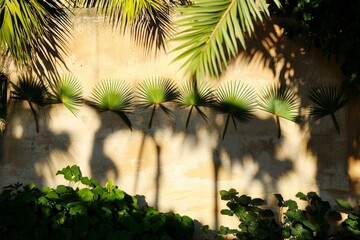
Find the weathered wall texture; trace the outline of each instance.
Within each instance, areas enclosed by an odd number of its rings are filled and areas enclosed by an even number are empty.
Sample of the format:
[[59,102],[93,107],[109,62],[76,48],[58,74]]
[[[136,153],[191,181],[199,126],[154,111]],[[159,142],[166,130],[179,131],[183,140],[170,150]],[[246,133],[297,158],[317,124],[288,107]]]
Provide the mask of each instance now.
[[[279,35],[279,29],[268,27],[269,34],[264,34],[231,64],[218,83],[230,80],[243,81],[252,85],[258,90],[268,84],[280,82],[286,83],[298,93],[301,104],[301,111],[304,121],[299,125],[282,119],[283,138],[278,140],[276,134],[276,123],[271,115],[257,110],[255,119],[246,125],[238,124],[237,130],[230,123],[227,135],[222,142],[221,137],[225,119],[222,115],[208,112],[210,121],[206,123],[198,115],[193,119],[188,130],[185,130],[186,110],[177,110],[173,121],[158,111],[152,129],[147,129],[150,111],[137,110],[130,118],[134,126],[132,133],[115,114],[107,113],[100,114],[86,106],[82,106],[79,114],[76,118],[64,107],[60,105],[42,109],[40,133],[36,134],[33,118],[27,106],[12,102],[9,111],[8,128],[2,144],[0,175],[0,186],[16,182],[35,182],[41,185],[54,186],[65,181],[59,176],[55,176],[56,171],[68,165],[78,164],[86,175],[98,178],[103,183],[111,177],[123,189],[131,194],[145,195],[148,203],[164,211],[171,210],[187,215],[213,227],[220,224],[235,225],[236,219],[219,216],[219,212],[224,206],[217,192],[222,189],[236,188],[240,193],[268,199],[269,204],[274,203],[273,193],[282,193],[285,198],[293,198],[298,191],[315,191],[328,200],[339,197],[356,199],[360,192],[359,139],[359,128],[354,125],[359,120],[359,105],[353,103],[337,113],[342,133],[338,135],[329,117],[315,122],[308,119],[309,101],[306,94],[310,85],[316,83],[340,84],[343,78],[337,64],[329,63],[318,51],[305,49]],[[66,62],[70,72],[81,80],[84,86],[84,95],[89,98],[92,87],[101,80],[108,78],[124,79],[136,87],[138,82],[148,77],[157,76],[168,77],[179,83],[185,81],[179,63],[171,63],[175,54],[161,54],[157,57],[147,56],[126,37],[115,32],[103,22],[103,18],[95,17],[92,12],[82,10],[76,13],[74,20],[74,30]]]

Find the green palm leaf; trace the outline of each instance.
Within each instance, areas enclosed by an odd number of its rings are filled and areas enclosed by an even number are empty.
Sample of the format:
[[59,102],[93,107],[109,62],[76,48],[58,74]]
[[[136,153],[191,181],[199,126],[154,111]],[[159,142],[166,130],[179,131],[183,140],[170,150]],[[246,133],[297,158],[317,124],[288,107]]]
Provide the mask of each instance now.
[[[71,26],[71,22],[68,16],[68,12],[61,0],[49,0],[45,1],[41,0],[26,1],[22,0],[0,0],[0,52],[5,53],[9,52],[12,57],[19,66],[29,66],[33,68],[37,74],[45,75],[47,73],[57,75],[56,69],[56,65],[63,62],[61,55],[62,52],[66,52],[66,43]],[[43,66],[47,66],[46,72]]]
[[24,75],[19,77],[18,85],[12,84],[13,90],[13,98],[19,100],[28,102],[30,108],[34,117],[36,124],[36,129],[37,133],[39,132],[38,115],[33,105],[34,104],[40,106],[44,106],[50,103],[48,90],[46,86],[42,82],[36,78]]
[[146,50],[151,50],[155,46],[157,50],[166,47],[166,42],[173,30],[171,24],[171,20],[170,16],[171,10],[171,6],[164,1],[158,0],[83,0],[83,5],[89,7],[97,7],[100,11],[109,16],[110,20],[113,24],[118,26],[123,30],[130,29],[131,36],[134,38],[135,42],[144,46]]
[[61,81],[56,82],[54,88],[54,103],[62,103],[76,116],[78,112],[78,108],[82,103],[83,100],[82,95],[82,87],[80,83],[76,77],[69,75],[65,75],[59,80]]
[[[189,73],[196,76],[198,80],[202,75],[208,75],[218,77],[226,66],[229,59],[235,57],[239,51],[239,42],[245,49],[245,43],[246,35],[250,36],[254,30],[254,22],[258,20],[262,20],[263,13],[270,15],[265,0],[261,0],[257,1],[253,0],[197,0],[194,5],[180,7],[179,9],[183,16],[177,22],[180,29],[186,29],[181,32],[173,40],[182,42],[174,51],[182,51],[173,61],[185,59],[185,63],[181,66]],[[273,0],[279,7],[280,5],[279,0]]]
[[248,123],[253,116],[252,113],[254,108],[256,104],[256,96],[253,89],[248,85],[245,84],[238,81],[231,81],[225,83],[216,90],[216,101],[213,107],[217,111],[224,114],[227,114],[227,117],[223,134],[222,139],[224,139],[227,129],[230,118],[230,116],[236,129],[236,120],[242,123]]
[[155,113],[156,107],[159,106],[164,112],[168,117],[172,117],[172,113],[170,109],[169,109],[163,105],[164,103],[174,101],[177,99],[178,93],[175,85],[171,79],[158,77],[155,77],[146,79],[139,84],[138,89],[138,105],[144,109],[151,107],[153,107],[148,127],[150,129],[152,125],[153,118]]
[[101,112],[106,111],[110,111],[116,113],[124,122],[132,131],[132,125],[129,119],[126,114],[131,113],[133,108],[133,95],[132,90],[130,86],[127,82],[123,81],[118,81],[109,79],[98,84],[94,87],[92,91],[91,99],[92,100],[88,101],[89,105]]
[[281,138],[281,133],[280,118],[286,119],[290,121],[296,122],[298,119],[299,103],[296,95],[283,85],[276,86],[275,85],[269,86],[265,88],[261,91],[260,98],[260,109],[275,115],[278,129],[278,138]]
[[339,125],[335,116],[336,111],[345,106],[348,101],[348,98],[343,96],[343,91],[339,88],[338,90],[336,86],[326,85],[322,85],[311,88],[309,94],[309,98],[317,105],[312,107],[310,114],[313,119],[317,120],[328,115],[330,115],[333,121],[335,127],[340,135],[340,129]]
[[202,118],[206,121],[208,120],[207,116],[203,113],[200,107],[210,107],[214,101],[214,97],[213,90],[208,84],[201,84],[198,87],[196,81],[190,81],[185,83],[179,87],[179,91],[178,104],[183,108],[190,108],[186,122],[186,129],[189,123],[191,114],[193,109],[195,108]]

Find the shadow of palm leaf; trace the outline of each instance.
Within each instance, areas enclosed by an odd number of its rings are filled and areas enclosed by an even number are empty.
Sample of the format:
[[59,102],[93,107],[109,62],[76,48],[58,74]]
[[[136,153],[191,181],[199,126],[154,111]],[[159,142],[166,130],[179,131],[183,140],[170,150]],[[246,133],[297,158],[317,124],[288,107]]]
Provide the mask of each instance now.
[[37,134],[39,131],[38,114],[34,105],[39,106],[44,106],[50,103],[49,95],[47,87],[38,78],[27,75],[21,75],[17,84],[11,83],[13,89],[14,89],[12,97],[17,100],[24,101],[28,103],[35,120]]
[[279,86],[274,85],[266,87],[261,91],[259,96],[260,100],[259,105],[261,110],[268,112],[276,116],[276,120],[278,132],[278,138],[282,137],[281,136],[281,131],[280,118],[282,118],[294,122],[298,122],[299,102],[297,96],[292,92],[285,86],[280,84]]
[[312,102],[317,105],[311,108],[310,114],[315,121],[326,116],[330,115],[338,134],[340,134],[340,128],[337,120],[335,116],[336,111],[337,111],[346,105],[348,101],[347,97],[343,96],[343,92],[339,87],[339,90],[336,86],[326,85],[320,85],[315,87],[315,86],[310,89],[309,93],[309,97]]
[[215,96],[216,100],[213,107],[216,111],[227,115],[227,117],[222,137],[224,139],[228,126],[230,118],[231,118],[236,129],[236,120],[242,123],[248,123],[253,116],[252,113],[254,108],[256,104],[256,96],[254,90],[250,86],[245,84],[238,81],[230,81],[220,86],[215,92]]
[[92,91],[91,100],[87,101],[90,106],[101,112],[108,111],[113,112],[119,116],[129,128],[132,131],[132,126],[131,122],[126,114],[131,113],[133,109],[133,95],[132,90],[130,86],[127,82],[123,81],[112,80],[108,79],[108,80],[101,82],[94,87]]
[[149,130],[152,126],[153,119],[155,112],[157,106],[159,106],[168,117],[172,118],[172,111],[168,108],[164,106],[164,103],[171,102],[176,100],[178,96],[178,92],[175,85],[171,80],[171,79],[159,77],[155,77],[151,78],[148,78],[138,84],[138,104],[141,108],[146,109],[152,106],[152,111],[149,122],[148,126]]

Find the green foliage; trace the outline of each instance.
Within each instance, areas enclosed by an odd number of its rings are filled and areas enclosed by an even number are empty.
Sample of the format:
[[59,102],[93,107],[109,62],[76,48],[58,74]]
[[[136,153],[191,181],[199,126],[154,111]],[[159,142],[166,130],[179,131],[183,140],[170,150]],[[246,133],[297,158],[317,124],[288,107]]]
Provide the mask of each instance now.
[[77,166],[69,166],[57,172],[71,182],[83,184],[87,187],[80,189],[62,185],[52,188],[46,187],[39,189],[33,184],[24,185],[16,184],[4,187],[0,195],[0,234],[4,240],[15,239],[102,239],[180,239],[192,239],[194,224],[191,218],[170,212],[163,213],[152,207],[139,208],[135,197],[129,195],[115,186],[111,180],[106,183],[105,187],[100,186],[96,180],[83,177],[80,170]]
[[196,81],[188,81],[183,84],[179,87],[179,91],[178,102],[179,106],[183,108],[190,108],[187,119],[186,124],[187,129],[190,119],[193,108],[198,112],[205,121],[209,120],[200,108],[201,107],[211,107],[214,101],[214,97],[213,90],[208,84],[202,84],[198,85]]
[[351,90],[356,94],[359,94],[360,74],[360,58],[359,60],[360,50],[358,47],[360,43],[360,7],[360,2],[357,0],[352,0],[344,2],[340,0],[280,0],[282,7],[281,9],[277,8],[274,4],[270,5],[272,15],[277,16],[277,20],[285,30],[285,34],[291,38],[305,38],[310,45],[320,48],[329,59],[334,56],[337,62],[340,57],[341,68],[346,78],[344,82],[343,86]]
[[[68,35],[71,29],[71,22],[68,16],[68,12],[61,0],[49,0],[45,1],[41,0],[26,1],[20,0],[0,0],[0,53],[5,54],[9,53],[19,66],[32,66],[36,73],[42,74],[49,73],[57,74],[54,71],[57,64],[64,63],[60,53],[66,51],[66,43]],[[45,72],[44,66],[48,66]]]
[[174,83],[169,78],[153,77],[154,78],[149,78],[139,83],[138,90],[138,105],[144,109],[151,107],[153,107],[148,127],[150,129],[152,125],[153,118],[155,113],[156,107],[159,106],[168,117],[172,117],[172,113],[170,109],[165,106],[164,107],[164,103],[171,102],[176,100],[178,96],[178,92]]
[[343,92],[342,89],[337,89],[337,87],[328,85],[321,85],[316,87],[312,87],[309,92],[309,96],[310,100],[314,102],[316,105],[312,107],[310,115],[316,120],[317,120],[328,115],[330,115],[337,131],[340,135],[340,128],[336,118],[335,113],[340,109],[345,106],[348,101],[347,97],[343,96]]
[[275,115],[278,129],[278,138],[282,137],[281,136],[281,131],[280,118],[283,118],[295,122],[297,121],[299,108],[299,103],[295,94],[289,89],[285,85],[274,86],[269,86],[264,88],[260,94],[260,109]]
[[54,97],[53,102],[56,103],[62,103],[76,116],[78,112],[78,108],[82,103],[82,86],[76,77],[69,75],[65,75],[61,77],[61,79],[54,84]]
[[81,0],[81,5],[88,7],[95,7],[103,13],[108,16],[110,21],[114,26],[118,27],[123,31],[129,29],[132,37],[137,44],[139,44],[149,51],[155,47],[156,50],[165,49],[167,41],[173,31],[171,24],[171,19],[170,14],[172,11],[172,6],[161,0],[154,0],[150,1],[146,0],[119,0],[115,1],[103,0]]
[[221,210],[221,214],[231,216],[236,216],[240,222],[239,229],[230,229],[221,225],[219,234],[224,235],[236,235],[237,239],[249,240],[254,239],[282,239],[281,236],[280,226],[276,222],[274,219],[274,213],[269,209],[264,209],[260,207],[265,204],[264,200],[257,198],[252,198],[248,196],[244,195],[239,196],[237,191],[234,189],[230,189],[229,191],[223,190],[220,191],[221,199],[227,201],[227,205],[228,209]]
[[218,112],[225,114],[227,114],[227,118],[223,134],[222,139],[224,139],[227,129],[230,118],[230,116],[236,129],[236,120],[242,123],[248,123],[252,117],[252,113],[255,106],[256,102],[255,103],[256,96],[253,89],[249,86],[245,84],[238,81],[230,81],[232,82],[227,82],[218,88],[215,93],[216,100],[213,108]]
[[[221,210],[221,214],[231,216],[236,216],[240,223],[237,229],[230,229],[221,225],[219,238],[224,239],[224,235],[234,235],[239,239],[290,239],[313,240],[332,239],[336,240],[345,239],[359,239],[360,235],[360,216],[359,209],[354,209],[346,200],[337,199],[336,202],[343,212],[347,214],[347,218],[341,222],[342,217],[339,211],[333,210],[328,202],[323,200],[314,192],[310,192],[306,194],[299,192],[295,196],[308,204],[301,210],[295,200],[284,200],[281,194],[274,194],[278,202],[279,210],[281,221],[276,223],[273,211],[261,207],[265,203],[263,199],[254,198],[244,195],[239,196],[239,193],[234,189],[227,190],[220,190],[221,199],[227,201],[228,209]],[[331,223],[334,228],[332,231],[330,227]]]
[[[218,77],[226,66],[230,58],[235,57],[238,53],[240,43],[245,49],[245,39],[254,32],[254,22],[263,18],[263,14],[269,16],[266,0],[255,1],[253,0],[224,0],[220,1],[216,0],[197,0],[191,5],[179,7],[179,10],[182,14],[179,20],[176,22],[183,31],[178,34],[173,40],[182,42],[174,51],[181,51],[174,61],[185,59],[185,63],[181,66],[191,75],[199,79],[204,76],[209,76]],[[271,1],[280,4],[278,0]]]
[[132,90],[130,86],[127,82],[123,81],[109,80],[104,81],[98,84],[93,88],[91,100],[88,101],[90,105],[101,112],[106,111],[111,111],[117,114],[131,130],[132,129],[132,125],[129,119],[126,114],[132,112],[133,96]]

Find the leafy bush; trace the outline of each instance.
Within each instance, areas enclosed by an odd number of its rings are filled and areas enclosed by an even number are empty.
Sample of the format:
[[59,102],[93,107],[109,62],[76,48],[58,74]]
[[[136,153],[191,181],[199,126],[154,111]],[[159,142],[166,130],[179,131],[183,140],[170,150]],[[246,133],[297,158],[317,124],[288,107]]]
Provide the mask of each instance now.
[[[228,209],[221,210],[221,214],[231,216],[236,216],[240,223],[237,229],[230,229],[221,225],[218,238],[223,239],[233,236],[237,239],[269,239],[273,240],[282,239],[297,239],[301,240],[320,239],[332,239],[336,240],[345,239],[360,239],[360,215],[359,210],[355,210],[348,202],[340,199],[336,200],[337,205],[340,207],[341,211],[348,214],[346,219],[339,224],[337,224],[342,218],[340,212],[333,210],[328,202],[323,200],[314,192],[310,192],[306,194],[300,192],[296,194],[296,197],[308,203],[304,209],[300,209],[296,201],[292,200],[284,200],[280,194],[275,194],[278,204],[281,221],[275,221],[275,215],[272,210],[260,208],[266,202],[259,198],[254,198],[244,195],[239,196],[239,193],[233,188],[228,191],[224,190],[220,190],[221,199],[227,201],[227,205]],[[283,212],[284,208],[287,211]]]
[[103,188],[94,178],[83,177],[80,170],[77,166],[63,168],[59,173],[71,182],[85,185],[82,189],[62,185],[52,188],[46,187],[39,189],[33,184],[24,185],[16,184],[4,187],[0,195],[0,234],[2,239],[90,239],[188,239],[192,239],[194,228],[193,219],[170,212],[163,213],[152,207],[147,207],[140,208],[135,197],[131,196],[118,188],[110,179]]

